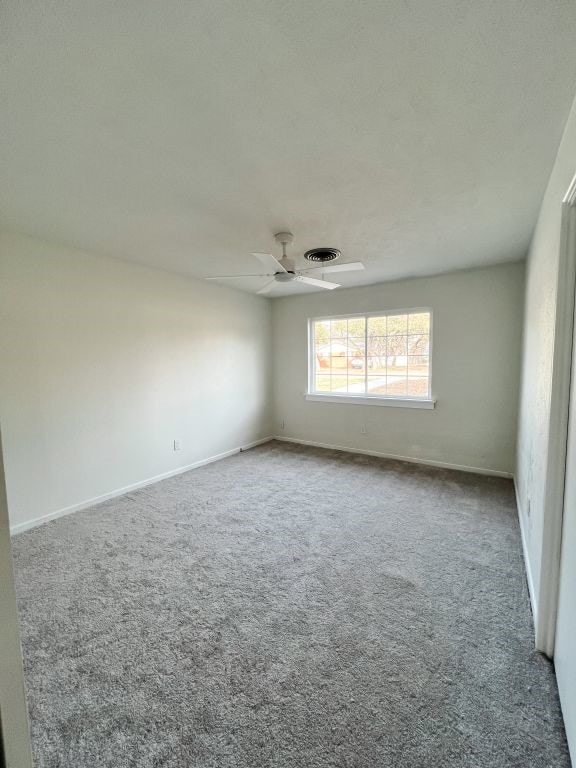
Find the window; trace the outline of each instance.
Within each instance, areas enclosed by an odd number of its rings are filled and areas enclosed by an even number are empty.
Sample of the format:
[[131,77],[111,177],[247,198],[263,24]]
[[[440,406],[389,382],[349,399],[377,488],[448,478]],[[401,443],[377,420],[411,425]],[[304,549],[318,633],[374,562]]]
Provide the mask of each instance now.
[[395,312],[316,319],[310,321],[309,396],[313,399],[327,399],[340,398],[353,401],[358,399],[431,402],[430,364],[431,314],[430,310],[412,310],[405,312]]

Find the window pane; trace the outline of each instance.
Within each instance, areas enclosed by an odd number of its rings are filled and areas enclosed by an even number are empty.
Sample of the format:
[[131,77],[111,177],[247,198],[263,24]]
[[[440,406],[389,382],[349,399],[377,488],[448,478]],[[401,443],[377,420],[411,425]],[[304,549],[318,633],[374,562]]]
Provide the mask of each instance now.
[[410,313],[408,321],[408,333],[418,333],[429,334],[430,330],[430,313],[426,312],[427,313]]
[[314,369],[319,373],[323,370],[329,371],[331,358],[330,351],[330,344],[324,344],[315,347],[314,359],[316,368]]
[[386,395],[386,376],[368,376],[367,385],[367,393],[374,395],[378,394],[383,396]]
[[426,397],[429,395],[429,383],[427,377],[418,377],[420,378],[409,377],[407,380],[407,396]]
[[348,337],[364,337],[365,333],[366,325],[366,320],[363,316],[362,318],[348,318]]
[[388,357],[400,357],[406,358],[408,351],[408,337],[405,335],[395,335],[387,337],[387,353]]
[[381,317],[368,317],[368,336],[385,336],[387,332],[387,319],[386,315]]
[[330,343],[331,353],[332,357],[343,357],[347,356],[348,349],[347,338],[340,339],[336,338],[332,338]]
[[337,319],[331,321],[331,334],[332,338],[344,338],[348,335],[347,332],[347,319]]
[[346,370],[347,366],[348,348],[345,340],[332,339],[330,347],[330,369],[334,372],[338,373]]
[[330,339],[330,320],[325,320],[323,321],[316,321],[314,325],[314,336],[315,344],[319,345],[328,343]]
[[429,360],[428,356],[409,356],[408,361],[408,376],[422,376],[427,377],[429,374]]
[[387,357],[388,364],[387,365],[387,375],[405,376],[404,377],[408,374],[407,358],[406,356]]
[[364,371],[366,359],[362,356],[352,356],[348,358],[348,369],[350,372],[355,371]]
[[347,392],[347,375],[332,375],[330,388],[332,392]]
[[429,336],[426,334],[413,334],[408,336],[408,355],[429,355]]
[[407,380],[405,376],[400,377],[394,376],[387,376],[387,394],[390,396],[405,396],[407,393]]
[[398,334],[406,335],[408,328],[408,316],[404,314],[402,315],[389,315],[387,321],[387,335],[400,335]]
[[347,344],[347,352],[348,356],[364,356],[365,352],[365,343],[364,336],[360,338],[349,338]]
[[326,392],[330,391],[330,375],[316,375],[315,380],[315,391],[320,392]]
[[384,357],[386,355],[387,343],[387,338],[380,336],[373,337],[369,337],[367,343],[367,353],[369,357],[373,357],[378,356]]
[[385,375],[386,371],[386,356],[381,356],[383,357],[377,356],[379,357],[368,357],[368,367],[367,371],[369,375],[374,375],[381,374]]
[[365,390],[365,384],[364,375],[356,375],[356,373],[349,372],[348,379],[348,392],[352,394],[364,394]]

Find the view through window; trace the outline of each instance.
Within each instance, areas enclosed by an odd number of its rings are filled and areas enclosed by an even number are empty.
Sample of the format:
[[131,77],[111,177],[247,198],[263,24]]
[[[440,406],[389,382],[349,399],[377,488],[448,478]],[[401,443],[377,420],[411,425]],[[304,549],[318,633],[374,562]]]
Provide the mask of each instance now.
[[384,313],[376,315],[352,316],[313,320],[310,325],[311,337],[310,390],[312,394],[358,395],[379,397],[430,398],[430,346],[431,312],[419,310],[400,313]]

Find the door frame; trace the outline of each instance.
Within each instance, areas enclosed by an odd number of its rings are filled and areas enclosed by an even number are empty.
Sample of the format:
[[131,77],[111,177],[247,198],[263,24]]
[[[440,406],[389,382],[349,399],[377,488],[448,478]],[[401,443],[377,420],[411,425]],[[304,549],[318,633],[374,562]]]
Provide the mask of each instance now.
[[2,440],[0,435],[0,728],[1,732],[0,747],[3,753],[0,757],[0,765],[9,768],[32,768],[32,757],[24,676],[23,675],[18,613],[14,581],[9,520],[2,448]]
[[538,620],[536,628],[536,648],[552,658],[554,651],[559,591],[560,570],[568,430],[574,339],[574,316],[576,304],[576,174],[562,200],[559,260],[557,278],[554,343],[546,472],[539,594],[538,599]]

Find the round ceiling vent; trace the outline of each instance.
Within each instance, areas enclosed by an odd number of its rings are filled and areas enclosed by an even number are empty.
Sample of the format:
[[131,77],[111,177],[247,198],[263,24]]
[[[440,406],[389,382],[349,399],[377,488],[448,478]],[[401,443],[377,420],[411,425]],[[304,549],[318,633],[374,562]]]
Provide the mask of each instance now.
[[319,247],[307,251],[304,255],[305,259],[312,262],[327,263],[337,260],[341,254],[339,249],[327,247]]

